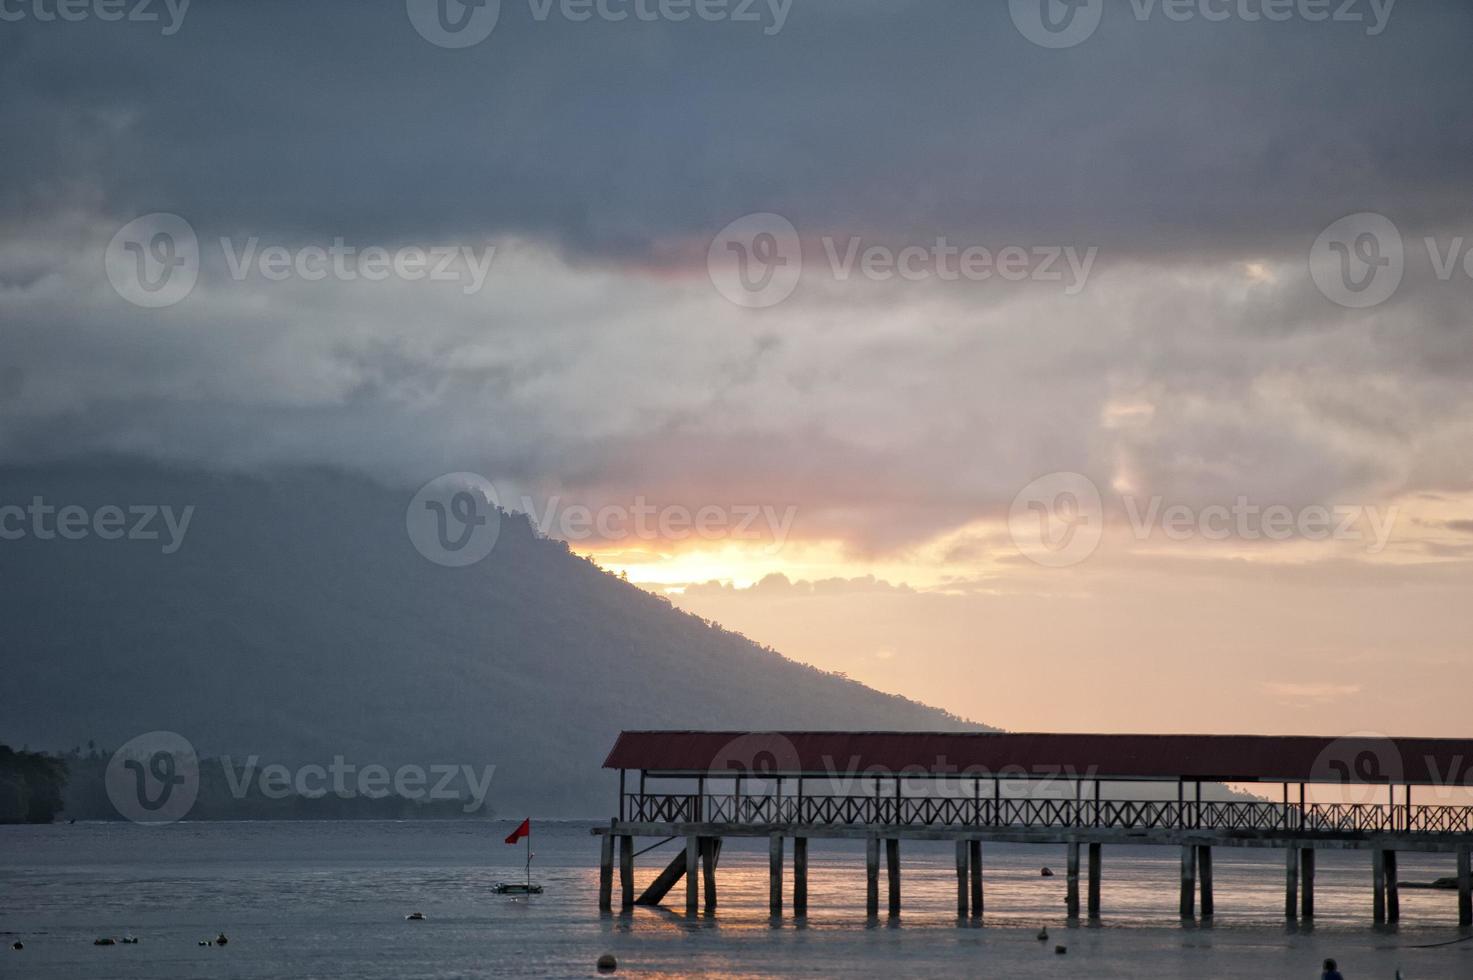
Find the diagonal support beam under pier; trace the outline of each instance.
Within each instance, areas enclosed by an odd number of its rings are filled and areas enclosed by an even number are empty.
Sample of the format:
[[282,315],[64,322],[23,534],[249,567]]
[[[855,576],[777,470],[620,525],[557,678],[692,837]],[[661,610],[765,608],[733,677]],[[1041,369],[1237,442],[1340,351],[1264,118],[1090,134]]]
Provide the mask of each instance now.
[[634,902],[637,906],[654,906],[659,904],[664,898],[686,875],[689,860],[687,847],[678,851],[666,867]]

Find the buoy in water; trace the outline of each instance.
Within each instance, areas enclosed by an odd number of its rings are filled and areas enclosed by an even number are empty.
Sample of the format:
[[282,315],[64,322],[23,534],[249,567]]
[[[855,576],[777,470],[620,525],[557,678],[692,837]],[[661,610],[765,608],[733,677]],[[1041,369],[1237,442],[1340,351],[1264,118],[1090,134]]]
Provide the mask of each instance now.
[[596,965],[598,971],[606,973],[617,970],[617,962],[615,957],[611,954],[605,953],[598,958]]
[[1054,877],[1054,872],[1048,867],[1046,866],[1041,869],[1041,877]]
[[1053,948],[1056,955],[1064,955],[1067,951],[1067,947],[1063,945],[1057,945]]
[[425,918],[424,913],[416,911],[408,914],[404,917],[408,921],[423,921]]
[[197,944],[198,946],[203,947],[211,946],[212,944],[210,940],[200,940]]
[[139,941],[137,937],[126,936],[121,939],[122,944],[138,944]]
[[1037,936],[1038,941],[1045,942],[1049,939],[1048,934],[1046,927],[1041,929]]
[[20,950],[24,949],[24,945],[21,941],[17,941],[12,944],[12,950]]
[[227,944],[229,940],[223,932],[219,933],[214,941],[216,945],[223,946]]

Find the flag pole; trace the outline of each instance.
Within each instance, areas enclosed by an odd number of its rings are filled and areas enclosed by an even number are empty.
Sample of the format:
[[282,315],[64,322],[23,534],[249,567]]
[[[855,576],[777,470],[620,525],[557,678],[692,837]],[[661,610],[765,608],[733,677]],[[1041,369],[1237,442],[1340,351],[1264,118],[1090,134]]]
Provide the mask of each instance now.
[[526,882],[529,895],[530,893],[530,867],[531,853],[530,848],[531,830],[529,822],[528,829],[526,851],[527,853],[525,871],[526,871]]

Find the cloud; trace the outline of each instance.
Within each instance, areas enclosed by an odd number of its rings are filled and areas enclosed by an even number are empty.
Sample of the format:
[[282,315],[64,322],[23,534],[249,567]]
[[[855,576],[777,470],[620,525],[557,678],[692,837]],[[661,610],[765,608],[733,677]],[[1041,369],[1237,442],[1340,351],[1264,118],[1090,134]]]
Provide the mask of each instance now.
[[683,594],[690,598],[745,595],[758,598],[865,595],[870,594],[914,594],[915,590],[903,583],[895,585],[870,575],[848,578],[835,577],[811,581],[807,580],[792,581],[783,573],[771,573],[746,588],[714,581],[692,584],[683,588]]
[[[0,462],[126,452],[233,468],[327,462],[411,486],[451,469],[484,471],[504,493],[579,502],[794,505],[793,540],[840,541],[854,556],[901,555],[978,521],[1000,526],[1016,491],[1039,476],[1066,469],[1184,502],[1369,503],[1419,491],[1464,492],[1473,468],[1471,283],[1439,280],[1414,256],[1402,292],[1386,306],[1353,314],[1326,301],[1304,275],[1304,256],[1320,227],[1349,210],[1384,209],[1408,232],[1473,224],[1473,165],[1459,139],[1473,121],[1466,85],[1445,74],[1473,37],[1473,11],[1457,4],[1398,6],[1393,28],[1375,39],[1337,25],[1121,23],[1074,52],[1043,52],[1016,34],[1001,4],[805,2],[775,38],[734,24],[538,23],[512,2],[486,43],[457,53],[425,43],[396,4],[217,4],[195,8],[177,36],[105,23],[15,25],[0,38],[0,126],[11,136],[0,203]],[[854,233],[868,241],[1100,245],[1101,265],[1078,296],[1044,283],[839,281],[812,255],[793,299],[768,311],[738,310],[715,293],[701,268],[706,242],[735,215],[768,208],[789,215],[807,238]],[[496,263],[479,293],[437,283],[233,280],[219,238],[295,248],[303,243],[496,245]],[[122,222],[154,209],[187,216],[205,251],[198,287],[178,306],[150,312],[124,304],[103,277],[102,249]],[[1003,537],[958,540],[954,561],[988,557]]]
[[1267,682],[1263,685],[1264,689],[1270,696],[1287,703],[1321,705],[1341,701],[1361,692],[1361,685],[1355,684]]

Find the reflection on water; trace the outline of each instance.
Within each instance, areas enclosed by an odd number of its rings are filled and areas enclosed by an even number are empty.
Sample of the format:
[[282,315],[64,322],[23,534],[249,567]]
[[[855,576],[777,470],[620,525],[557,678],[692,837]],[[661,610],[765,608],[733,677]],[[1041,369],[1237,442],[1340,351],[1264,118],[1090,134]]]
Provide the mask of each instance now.
[[[954,855],[951,843],[902,843],[903,914],[899,920],[865,921],[863,843],[814,841],[810,848],[809,915],[805,925],[768,920],[766,841],[727,841],[718,872],[719,914],[692,922],[661,908],[601,917],[596,906],[598,844],[587,824],[535,823],[535,876],[548,887],[545,896],[515,902],[489,893],[494,881],[520,875],[523,849],[501,844],[509,824],[460,823],[342,823],[183,824],[159,829],[120,824],[0,828],[0,975],[33,977],[586,976],[600,952],[611,951],[622,960],[621,976],[723,976],[985,974],[1013,977],[1316,976],[1319,959],[1336,955],[1349,976],[1473,977],[1473,941],[1432,949],[1410,948],[1457,938],[1455,892],[1403,890],[1400,930],[1372,931],[1369,854],[1320,852],[1314,929],[1285,927],[1283,851],[1218,848],[1215,854],[1216,916],[1211,925],[1183,928],[1177,919],[1179,856],[1175,848],[1107,847],[1104,852],[1103,926],[1069,928],[1064,920],[1064,847],[985,846],[986,914],[982,926],[956,922]],[[1452,857],[1402,855],[1401,878],[1423,881],[1452,873]],[[636,885],[642,889],[674,852],[675,842],[639,858]],[[93,937],[129,933],[141,937],[139,946],[92,947]],[[199,948],[196,941],[224,929],[233,941],[227,948]],[[683,884],[666,901],[683,908]],[[426,922],[405,922],[408,911],[424,911]],[[1034,934],[1046,925],[1051,940],[1039,944]],[[7,948],[15,937],[27,944],[19,954]]]

